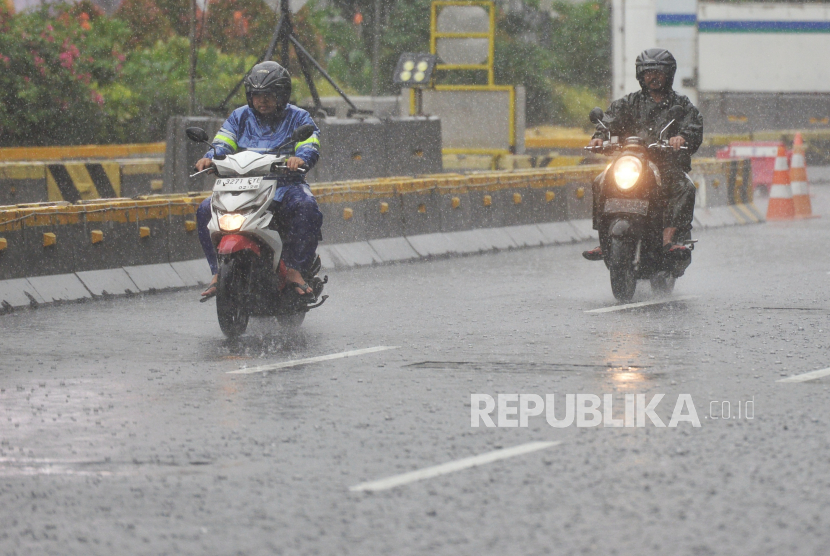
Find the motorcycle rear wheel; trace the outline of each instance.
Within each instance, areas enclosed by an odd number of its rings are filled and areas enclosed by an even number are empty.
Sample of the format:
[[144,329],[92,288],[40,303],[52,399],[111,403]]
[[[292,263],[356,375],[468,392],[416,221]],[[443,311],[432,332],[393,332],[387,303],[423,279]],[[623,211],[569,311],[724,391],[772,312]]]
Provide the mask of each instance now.
[[634,268],[634,252],[636,248],[635,242],[628,239],[615,237],[611,241],[610,251],[608,259],[612,292],[614,296],[619,302],[626,303],[632,299],[636,289],[636,280]]
[[665,271],[661,271],[650,278],[651,287],[653,292],[662,295],[668,295],[672,293],[676,280],[674,276]]
[[243,294],[245,287],[245,270],[239,260],[232,257],[221,262],[218,277],[216,303],[218,319],[221,331],[229,338],[235,338],[243,334],[247,327],[249,316],[243,300]]

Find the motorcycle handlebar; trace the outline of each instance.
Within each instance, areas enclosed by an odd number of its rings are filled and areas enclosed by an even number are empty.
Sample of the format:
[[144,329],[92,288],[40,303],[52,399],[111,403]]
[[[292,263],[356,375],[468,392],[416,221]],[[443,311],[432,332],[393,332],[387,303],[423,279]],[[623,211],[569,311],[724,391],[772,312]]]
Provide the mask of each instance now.
[[689,151],[688,147],[682,146],[677,149],[668,144],[658,143],[654,143],[648,146],[649,149],[654,149],[660,151],[667,151],[684,150]]
[[193,178],[205,173],[212,172],[214,171],[214,165],[213,167],[212,165],[207,168],[203,170],[199,171],[194,166],[193,170],[196,172],[194,174],[190,174],[188,177]]
[[[618,144],[607,144],[609,145],[591,146],[586,146],[582,149],[593,153],[604,154],[612,154],[617,151],[622,149],[624,145]],[[676,151],[673,147],[667,144],[654,143],[646,147],[650,150],[661,151],[665,152],[668,151]],[[685,151],[689,151],[688,147],[682,146],[676,150]]]
[[290,170],[287,166],[283,165],[272,165],[271,170],[273,172],[277,172],[275,171],[281,170],[286,173],[294,173],[305,174],[308,172],[308,168],[304,166],[300,166],[295,170]]

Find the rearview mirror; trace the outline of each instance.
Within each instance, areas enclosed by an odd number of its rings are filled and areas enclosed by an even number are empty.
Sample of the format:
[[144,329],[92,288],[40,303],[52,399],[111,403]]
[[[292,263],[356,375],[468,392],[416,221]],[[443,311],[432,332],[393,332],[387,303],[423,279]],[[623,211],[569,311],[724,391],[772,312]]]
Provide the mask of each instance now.
[[589,118],[592,123],[596,124],[600,122],[604,116],[604,113],[602,109],[598,107],[593,108],[589,114]]
[[679,105],[673,105],[669,110],[669,118],[675,120],[679,120],[683,118],[685,114],[685,110]]
[[191,127],[186,129],[186,135],[191,141],[203,143],[208,143],[208,136],[205,130],[201,128],[195,127]]
[[299,142],[304,141],[311,137],[315,131],[315,126],[311,124],[306,124],[295,129],[292,134],[291,138],[293,142]]

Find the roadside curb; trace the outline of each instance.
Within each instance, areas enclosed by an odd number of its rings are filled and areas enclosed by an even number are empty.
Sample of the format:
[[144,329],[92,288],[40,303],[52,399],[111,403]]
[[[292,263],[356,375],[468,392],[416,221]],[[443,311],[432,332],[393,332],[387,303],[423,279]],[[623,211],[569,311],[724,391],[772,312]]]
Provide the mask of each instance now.
[[[501,251],[598,241],[590,219],[425,234],[319,246],[318,253],[326,270],[342,270],[351,268],[492,253]],[[16,309],[46,305],[134,295],[140,293],[168,292],[188,288],[204,287],[210,280],[209,268],[203,258],[177,262],[132,266],[111,269],[5,280],[0,282],[0,314],[9,313]],[[737,209],[731,206],[696,210],[695,227],[703,229],[763,222],[753,204]]]

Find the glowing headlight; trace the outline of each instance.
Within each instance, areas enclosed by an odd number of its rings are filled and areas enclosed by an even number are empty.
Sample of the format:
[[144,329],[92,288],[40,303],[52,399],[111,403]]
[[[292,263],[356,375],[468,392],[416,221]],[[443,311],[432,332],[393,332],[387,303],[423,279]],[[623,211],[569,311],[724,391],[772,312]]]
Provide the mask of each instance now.
[[219,226],[222,231],[236,231],[240,229],[245,220],[245,216],[240,214],[233,214],[230,213],[219,216]]
[[614,176],[617,187],[622,190],[629,190],[637,183],[642,171],[642,163],[638,158],[631,156],[623,156],[615,163],[614,170]]

